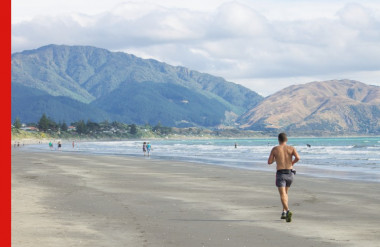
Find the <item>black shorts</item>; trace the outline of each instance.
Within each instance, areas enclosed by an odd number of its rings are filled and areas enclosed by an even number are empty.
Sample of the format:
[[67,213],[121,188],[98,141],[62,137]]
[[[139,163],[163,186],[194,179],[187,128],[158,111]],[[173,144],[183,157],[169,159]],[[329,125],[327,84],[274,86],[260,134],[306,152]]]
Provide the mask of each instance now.
[[276,186],[279,187],[290,187],[293,181],[294,175],[295,174],[291,171],[293,170],[278,170],[276,173]]

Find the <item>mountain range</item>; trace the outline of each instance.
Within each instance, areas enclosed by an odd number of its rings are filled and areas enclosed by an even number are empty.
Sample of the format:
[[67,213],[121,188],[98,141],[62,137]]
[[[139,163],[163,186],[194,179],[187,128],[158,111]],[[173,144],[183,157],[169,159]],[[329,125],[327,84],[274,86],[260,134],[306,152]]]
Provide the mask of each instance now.
[[159,122],[164,125],[180,127],[199,126],[207,127],[232,126],[245,129],[269,132],[286,131],[290,133],[318,135],[339,134],[380,134],[380,87],[368,85],[357,81],[347,80],[336,80],[303,84],[291,86],[265,98],[253,91],[240,85],[227,81],[222,78],[195,71],[179,66],[173,66],[151,59],[143,59],[127,53],[109,51],[104,49],[87,46],[48,45],[37,49],[12,54],[12,120],[18,117],[24,122],[36,122],[44,112],[55,121],[64,121],[68,123],[80,120],[105,121],[103,120],[155,125]]
[[49,45],[34,50],[30,50],[12,54],[12,118],[19,117],[25,121],[37,121],[43,112],[58,121],[75,121],[81,119],[90,119],[94,121],[107,119],[140,124],[148,123],[153,124],[160,122],[165,125],[172,126],[214,126],[227,123],[233,123],[236,118],[247,110],[256,105],[262,100],[262,96],[240,85],[227,81],[222,78],[195,71],[179,66],[173,66],[151,59],[144,59],[128,54],[120,52],[111,52],[107,50],[88,46],[81,46]]

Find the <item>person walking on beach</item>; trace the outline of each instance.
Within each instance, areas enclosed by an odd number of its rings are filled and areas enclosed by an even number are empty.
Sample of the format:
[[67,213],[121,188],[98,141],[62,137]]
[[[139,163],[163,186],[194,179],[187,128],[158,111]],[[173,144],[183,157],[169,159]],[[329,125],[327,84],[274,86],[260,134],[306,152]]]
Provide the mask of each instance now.
[[72,147],[75,148],[75,141],[72,141]]
[[283,208],[281,219],[285,219],[287,223],[292,221],[292,213],[289,208],[288,203],[288,191],[292,183],[295,172],[293,169],[293,165],[299,161],[300,157],[295,148],[287,145],[287,135],[284,133],[280,133],[278,136],[279,145],[274,147],[271,151],[270,155],[268,159],[268,165],[272,165],[275,161],[277,165],[276,180],[276,185],[278,188]]
[[60,141],[58,141],[58,150],[62,150],[61,149],[62,146]]
[[50,150],[54,149],[53,148],[53,145],[51,141],[50,140],[49,145]]
[[144,156],[146,156],[147,146],[146,142],[144,142],[143,145],[143,150]]
[[151,146],[152,145],[148,142],[146,148],[147,148],[148,158],[150,156]]

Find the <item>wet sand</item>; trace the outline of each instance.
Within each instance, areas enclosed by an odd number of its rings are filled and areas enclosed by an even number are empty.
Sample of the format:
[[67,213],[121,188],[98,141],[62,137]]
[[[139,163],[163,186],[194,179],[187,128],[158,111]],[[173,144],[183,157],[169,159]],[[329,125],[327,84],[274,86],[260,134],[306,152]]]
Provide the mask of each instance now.
[[12,246],[50,246],[185,246],[374,246],[380,246],[380,200],[379,183],[371,183],[306,177],[297,174],[290,192],[290,207],[293,212],[293,222],[287,223],[280,219],[281,206],[277,190],[274,184],[274,173],[252,171],[191,163],[119,156],[108,156],[77,154],[58,152],[35,153],[16,150],[12,152]]

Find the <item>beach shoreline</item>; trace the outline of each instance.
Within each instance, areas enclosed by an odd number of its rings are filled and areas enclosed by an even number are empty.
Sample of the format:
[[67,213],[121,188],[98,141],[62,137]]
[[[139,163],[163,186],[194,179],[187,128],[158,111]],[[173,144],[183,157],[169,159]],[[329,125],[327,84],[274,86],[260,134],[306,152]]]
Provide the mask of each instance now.
[[[73,136],[69,138],[65,137],[59,138],[60,137],[42,138],[11,138],[11,145],[17,144],[18,142],[23,143],[26,145],[45,143],[49,143],[49,141],[54,140],[61,140],[65,142],[79,141],[84,142],[99,142],[122,141],[120,142],[129,141],[142,141],[146,140],[163,141],[169,140],[171,141],[194,140],[234,140],[269,139],[277,139],[277,135],[273,134],[271,135],[267,135],[248,137],[237,136],[235,137],[228,137],[220,136],[222,137],[212,136],[207,136],[203,137],[199,136],[188,136],[154,137],[128,138],[91,138],[84,137],[78,136]],[[297,135],[292,137],[292,139],[315,138],[375,138],[379,138],[380,136],[376,135],[351,135],[329,136],[319,136]]]
[[380,201],[376,183],[305,177],[297,174],[295,183],[290,192],[290,207],[294,214],[294,220],[291,224],[280,220],[281,207],[277,190],[274,185],[274,173],[263,172],[185,162],[109,155],[92,155],[80,153],[52,152],[25,152],[21,149],[12,151],[12,246],[219,246],[379,246],[380,237],[378,207]]
[[[299,175],[321,178],[332,178],[350,181],[354,180],[380,183],[379,163],[378,148],[379,138],[352,138],[352,140],[331,138],[327,139],[316,138],[302,139],[292,138],[291,144],[296,147],[301,156],[302,161],[294,167]],[[219,139],[197,140],[164,140],[160,139],[150,140],[154,148],[151,158],[163,160],[190,162],[252,170],[272,172],[275,167],[267,165],[267,159],[271,149],[277,142],[276,138],[268,139],[257,139],[239,140]],[[141,157],[143,154],[141,149],[143,140],[134,139],[126,141],[84,141],[75,140],[75,147],[72,146],[72,141],[61,141],[62,147],[61,152],[89,154],[125,156],[130,157]],[[37,152],[55,151],[59,140],[53,140],[54,149],[50,149],[47,144],[28,145],[22,146],[24,150]],[[312,147],[302,147],[306,143],[310,143]],[[233,143],[239,143],[238,147],[234,147]]]

